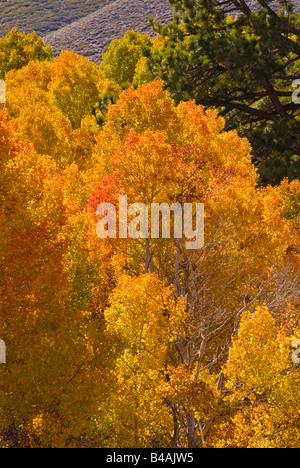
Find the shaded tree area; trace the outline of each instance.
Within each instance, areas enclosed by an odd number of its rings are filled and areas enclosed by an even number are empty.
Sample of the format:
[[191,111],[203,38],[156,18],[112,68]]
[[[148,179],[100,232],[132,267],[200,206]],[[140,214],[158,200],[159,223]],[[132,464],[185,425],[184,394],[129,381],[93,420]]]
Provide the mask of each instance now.
[[298,178],[300,173],[300,105],[292,100],[293,82],[300,77],[299,71],[300,49],[299,45],[300,27],[299,14],[294,12],[293,1],[270,2],[266,0],[259,0],[254,6],[242,0],[169,0],[179,12],[174,17],[174,21],[167,26],[156,24],[150,19],[154,28],[163,38],[163,43],[160,49],[153,52],[149,49],[144,52],[150,59],[150,67],[154,75],[162,78],[175,101],[195,99],[196,103],[208,107],[215,106],[226,119],[226,129],[237,129],[240,135],[248,138],[253,148],[253,162],[259,169],[261,176],[260,183],[278,184],[284,177]]

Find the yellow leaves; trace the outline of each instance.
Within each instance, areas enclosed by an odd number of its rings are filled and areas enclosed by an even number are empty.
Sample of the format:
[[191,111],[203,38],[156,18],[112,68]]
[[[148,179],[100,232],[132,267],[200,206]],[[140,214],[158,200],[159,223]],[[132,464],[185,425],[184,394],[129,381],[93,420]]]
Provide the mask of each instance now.
[[26,139],[33,143],[36,150],[39,154],[50,155],[56,159],[62,166],[74,162],[83,168],[87,167],[90,158],[93,135],[92,131],[97,132],[96,128],[71,132],[71,128],[76,129],[80,128],[82,120],[91,113],[91,108],[97,100],[99,93],[98,87],[99,77],[98,67],[86,58],[79,56],[72,52],[65,51],[53,62],[32,62],[20,70],[14,70],[9,73],[6,80],[7,94],[7,100],[6,107],[13,122],[13,126],[18,138]]
[[[202,417],[206,414],[212,414],[215,410],[214,406],[217,402],[219,396],[215,384],[215,376],[205,371],[201,373],[197,381],[193,377],[188,368],[183,363],[176,366],[177,367],[169,365],[165,372],[168,382],[165,383],[164,394],[167,399],[182,406],[189,406]],[[207,406],[208,399],[210,402],[210,407]]]
[[43,428],[43,419],[44,419],[42,414],[40,414],[33,419],[32,424],[32,430],[35,436],[37,436],[37,437],[41,436]]
[[294,244],[294,233],[290,225],[284,217],[284,209],[281,197],[276,190],[269,187],[258,192],[260,196],[260,204],[259,208],[262,218],[263,231],[261,228],[261,237],[267,240],[267,243],[262,243],[262,248],[266,250],[266,246],[268,246],[268,251],[272,251],[274,258],[280,261],[285,255],[289,247]]
[[44,60],[51,60],[52,56],[52,49],[49,44],[46,48],[44,41],[34,32],[27,34],[19,32],[14,28],[5,37],[0,39],[0,74],[1,78],[4,78],[7,72],[14,69],[19,69],[27,65],[30,61],[37,60],[43,61]]
[[[255,402],[249,405],[245,405],[233,418],[231,427],[227,427],[225,423],[222,428],[221,436],[219,440],[219,448],[229,447],[238,448],[284,448],[288,447],[299,448],[299,439],[300,433],[297,422],[299,417],[296,413],[294,415],[290,414],[283,408],[262,402]],[[222,442],[222,436],[225,437]]]
[[86,58],[69,51],[63,51],[59,57],[54,61],[53,68],[53,79],[51,85],[51,91],[53,103],[68,117],[73,129],[80,128],[82,119],[91,112],[91,108],[97,99],[98,95],[98,89],[97,85],[98,79],[98,67]]
[[[166,201],[170,199],[173,189],[174,174],[173,170],[176,163],[176,156],[171,146],[166,143],[166,137],[165,133],[154,132],[146,131],[142,136],[133,131],[127,135],[125,142],[116,153],[112,163],[112,168],[121,190],[129,195],[128,189],[134,190],[135,202],[141,201],[150,204],[157,200]],[[148,150],[151,146],[151,151]]]
[[[125,433],[128,439],[127,447],[131,437],[135,437],[135,443],[142,443],[146,436],[153,437],[160,426],[169,429],[172,422],[170,415],[170,405],[176,405],[178,411],[195,413],[202,421],[208,420],[216,414],[219,397],[218,393],[215,389],[215,377],[210,375],[206,372],[201,373],[197,381],[185,364],[172,365],[168,363],[172,355],[172,347],[174,342],[184,335],[184,330],[187,326],[186,303],[186,298],[177,298],[172,288],[168,288],[153,274],[141,275],[137,278],[126,276],[120,278],[118,284],[110,298],[110,304],[105,313],[108,334],[115,334],[119,342],[120,355],[117,360],[116,368],[118,379],[118,386],[125,395],[130,395],[130,399],[123,400],[121,394],[117,396],[115,404],[116,420],[121,421],[126,413],[126,419],[131,418],[132,422],[131,430],[135,427],[134,435],[128,428]],[[185,447],[186,439],[182,434],[181,444]],[[152,418],[155,410],[156,417]]]
[[152,44],[151,38],[147,35],[143,35],[136,31],[132,30],[128,30],[122,39],[112,41],[109,46],[107,51],[103,56],[103,60],[101,63],[100,68],[108,79],[112,80],[121,87],[128,86],[134,83],[140,84],[142,80],[144,60],[142,48],[146,46],[150,47]]
[[122,340],[137,352],[160,353],[164,353],[165,346],[167,346],[168,328],[168,320],[172,313],[170,306],[172,303],[172,291],[165,287],[154,274],[148,274],[135,279],[128,276],[121,277],[117,286],[110,300],[111,306],[106,310],[105,315],[108,331],[117,333]]
[[299,417],[299,382],[300,377],[299,370],[294,367],[291,357],[291,338],[287,337],[283,329],[277,329],[275,320],[266,306],[257,307],[255,314],[245,313],[242,317],[238,335],[233,341],[225,371],[227,379],[226,386],[231,392],[230,400],[234,402],[238,400],[244,401],[244,404],[234,417],[232,421],[234,432],[231,443],[249,448],[260,447],[284,447],[290,444],[298,446],[299,431],[295,431],[295,422]]
[[[11,187],[6,199],[7,204],[11,203],[10,210],[20,210],[21,206],[26,212],[26,216],[21,219],[15,220],[16,224],[19,221],[29,221],[33,224],[42,222],[51,218],[52,223],[57,223],[61,222],[63,209],[62,208],[62,195],[63,179],[58,173],[58,169],[52,158],[37,155],[31,148],[31,153],[27,152],[26,157],[21,154],[10,160],[7,164],[3,175]],[[32,186],[36,187],[37,193],[34,197],[32,193]]]
[[108,331],[117,334],[123,342],[137,352],[146,352],[152,354],[160,359],[164,359],[164,355],[170,341],[174,341],[177,333],[180,333],[180,327],[185,323],[186,317],[186,309],[185,298],[177,298],[173,289],[164,285],[158,278],[156,274],[148,274],[136,278],[129,276],[120,276],[118,284],[110,298],[110,307],[105,311],[105,315]]
[[138,445],[155,433],[155,428],[171,422],[166,408],[162,404],[164,396],[164,363],[166,359],[169,344],[170,322],[175,308],[174,299],[174,292],[162,284],[154,273],[138,277],[122,276],[110,298],[110,305],[105,312],[105,316],[108,334],[116,336],[120,352],[116,364],[116,374],[118,381],[118,393],[114,406],[116,425],[124,419],[132,421],[131,428],[125,429],[126,441],[123,446]]
[[[186,427],[189,411],[200,421],[209,421],[217,415],[221,395],[216,390],[217,374],[205,372],[206,367],[218,369],[218,360],[211,362],[228,343],[240,309],[249,303],[252,310],[266,298],[273,297],[277,290],[276,273],[285,261],[287,248],[294,239],[288,222],[284,218],[280,197],[269,190],[256,189],[257,173],[251,162],[251,149],[247,140],[238,138],[237,132],[223,132],[224,122],[214,111],[206,111],[193,102],[183,103],[176,107],[161,87],[161,83],[156,82],[142,86],[136,90],[131,87],[122,93],[117,104],[109,108],[102,135],[98,137],[95,155],[99,170],[110,174],[100,182],[100,194],[108,202],[117,193],[127,193],[133,201],[174,201],[205,202],[206,245],[197,262],[182,254],[180,274],[188,277],[190,289],[185,297],[168,299],[167,319],[160,313],[162,301],[157,293],[163,286],[162,278],[169,285],[173,278],[176,249],[174,243],[149,243],[153,262],[161,282],[156,275],[141,275],[141,269],[135,264],[143,257],[142,246],[127,242],[106,243],[97,249],[107,270],[108,250],[115,266],[119,261],[119,271],[114,266],[113,284],[117,283],[104,313],[109,333],[118,341],[121,353],[117,361],[116,369],[121,388],[147,407],[150,398],[157,403],[165,398],[181,415],[181,428]],[[245,398],[255,402],[269,392],[270,404],[282,404],[285,382],[281,375],[289,365],[286,340],[277,332],[275,321],[263,306],[252,318],[245,315],[244,333],[241,325],[241,341],[232,347],[227,370],[228,389],[232,390],[233,405]],[[133,418],[139,411],[121,402],[119,411],[124,410]],[[139,277],[121,276],[124,269],[135,272]],[[275,303],[284,303],[284,297],[279,293]],[[286,406],[291,407],[291,396],[285,396]],[[187,444],[183,436],[179,443]],[[275,382],[276,390],[270,393]],[[126,255],[120,255],[118,248]],[[205,343],[207,333],[209,343]]]
[[33,103],[46,105],[50,104],[48,91],[53,77],[53,66],[51,62],[30,62],[28,65],[20,70],[13,70],[8,73],[6,77],[6,107],[11,117],[18,117],[20,113],[28,104]]
[[195,101],[181,102],[176,108],[176,112],[183,125],[182,132],[183,137],[181,140],[181,144],[194,144],[205,147],[208,142],[224,130],[225,123],[224,119],[218,115],[217,111],[212,109],[205,111],[202,106],[196,106]]
[[235,447],[244,448],[270,448],[270,441],[268,435],[272,440],[275,429],[270,418],[269,408],[267,404],[261,403],[256,403],[240,411],[233,419],[233,433],[232,437],[233,441],[229,439],[226,442]]
[[[78,416],[78,408],[84,407],[88,392],[95,405],[93,413],[97,410],[98,403],[91,389],[96,375],[89,379],[89,390],[83,391],[84,381],[78,378],[73,386],[68,384],[84,363],[91,361],[93,356],[83,337],[84,318],[77,308],[72,310],[70,303],[71,286],[72,282],[65,268],[66,243],[62,233],[62,227],[66,222],[67,208],[64,197],[70,195],[71,188],[67,186],[66,179],[80,180],[80,176],[70,169],[64,174],[50,157],[37,155],[30,145],[16,145],[3,124],[3,143],[11,140],[12,151],[7,151],[8,161],[3,160],[0,180],[3,222],[0,240],[0,266],[1,270],[0,301],[0,335],[5,338],[9,351],[9,369],[2,365],[0,394],[1,406],[1,427],[15,424],[24,444],[51,446],[56,444],[62,446],[66,445],[70,433],[77,434],[85,431],[88,425],[86,415]],[[24,421],[22,430],[17,423]],[[76,432],[72,421],[77,423]],[[43,422],[38,418],[43,413]]]
[[274,197],[279,196],[280,198],[279,203],[283,211],[282,213],[284,218],[287,220],[294,230],[295,237],[294,241],[295,245],[299,245],[300,239],[299,221],[300,217],[300,180],[295,180],[290,182],[286,179],[276,188],[269,188],[270,195]]
[[235,174],[241,177],[245,177],[252,178],[253,182],[256,182],[258,177],[255,168],[252,164],[251,147],[249,141],[245,138],[240,138],[235,130],[228,132],[224,132],[219,134],[216,139],[216,151],[214,153],[226,167],[230,167],[235,170]]
[[[240,139],[236,132],[223,132],[224,120],[213,110],[204,111],[201,106],[196,106],[195,102],[181,103],[177,108],[164,90],[160,81],[144,84],[137,89],[129,88],[122,93],[116,105],[109,106],[106,123],[99,141],[99,154],[96,148],[97,161],[110,170],[108,157],[112,158],[113,154],[119,155],[120,167],[124,173],[126,163],[134,177],[145,177],[145,185],[149,184],[145,170],[156,170],[158,177],[170,175],[170,181],[160,180],[160,187],[170,186],[169,189],[176,198],[176,192],[192,194],[198,203],[207,191],[207,204],[214,194],[221,200],[225,198],[235,198],[237,191],[249,205],[249,190],[254,190],[257,178],[256,172],[251,163],[250,144],[244,139]],[[145,143],[134,151],[133,140],[139,141],[136,135],[143,135]],[[160,138],[161,146],[159,150],[155,150]],[[131,178],[126,185],[133,186]],[[105,150],[106,146],[110,148],[109,155]],[[115,142],[113,147],[111,140]],[[127,147],[131,152],[127,152]]]
[[153,81],[155,82],[145,84],[136,90],[132,86],[121,93],[119,101],[113,106],[109,106],[108,112],[106,117],[107,121],[104,127],[104,133],[109,135],[112,133],[122,139],[132,128],[138,133],[142,133],[145,131],[162,131],[167,133],[170,138],[179,127],[179,122],[176,113],[173,101],[168,97],[166,92],[163,90],[161,81]]
[[230,351],[229,361],[226,367],[226,374],[228,378],[228,388],[234,387],[237,381],[241,383],[241,388],[238,394],[246,396],[253,391],[260,394],[271,387],[274,383],[275,377],[282,369],[280,366],[280,352],[276,337],[275,321],[266,307],[259,307],[253,315],[249,313],[243,315],[239,330],[238,337],[234,340],[233,345]]
[[[188,433],[193,429],[203,446],[208,438],[204,428],[221,426],[211,439],[211,445],[258,446],[261,439],[266,446],[279,444],[278,427],[282,427],[284,440],[297,444],[291,434],[299,413],[299,372],[290,359],[291,327],[297,337],[297,313],[290,290],[299,267],[296,228],[299,212],[299,184],[285,182],[278,188],[256,189],[257,174],[252,164],[249,143],[235,132],[224,132],[224,121],[215,110],[205,110],[191,101],[175,105],[158,81],[122,91],[117,104],[109,106],[103,130],[96,129],[89,114],[92,100],[110,91],[117,95],[121,89],[87,60],[73,53],[65,52],[51,64],[31,63],[20,71],[8,74],[8,116],[0,113],[0,211],[2,230],[0,237],[0,336],[6,339],[11,362],[11,368],[1,368],[1,424],[5,427],[13,421],[27,445],[58,446],[89,444],[125,446],[169,445],[178,424],[178,446],[188,446]],[[198,252],[186,252],[172,239],[149,239],[145,242],[125,239],[98,240],[95,229],[95,212],[98,201],[117,202],[119,193],[127,194],[131,202],[205,203],[206,245]],[[216,388],[217,377],[240,314],[248,305],[250,312],[243,315],[224,370],[226,389],[230,394],[227,400]],[[292,245],[294,249],[292,268],[281,271]],[[145,252],[151,256],[151,274],[145,274]],[[145,63],[137,64],[142,82]],[[267,299],[272,307],[261,306],[252,310]],[[21,137],[31,142],[18,142]]]

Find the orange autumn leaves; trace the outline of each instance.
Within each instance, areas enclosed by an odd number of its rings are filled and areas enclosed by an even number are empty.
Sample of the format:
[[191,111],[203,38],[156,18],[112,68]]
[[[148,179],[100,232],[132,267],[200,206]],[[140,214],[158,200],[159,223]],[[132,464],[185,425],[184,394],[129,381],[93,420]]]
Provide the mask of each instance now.
[[[175,296],[179,290],[185,295],[183,329],[178,325],[176,338],[169,339],[169,349],[164,361],[175,363],[166,367],[169,381],[165,377],[156,378],[158,400],[151,396],[151,402],[164,401],[176,422],[175,426],[162,413],[160,424],[168,431],[175,431],[172,443],[176,446],[194,446],[221,445],[222,437],[215,421],[222,427],[222,417],[215,410],[221,402],[221,407],[228,405],[218,393],[215,382],[231,341],[231,334],[237,332],[242,311],[248,308],[254,312],[260,303],[266,303],[279,317],[286,316],[291,307],[297,307],[299,257],[291,253],[298,243],[297,233],[285,217],[283,199],[289,185],[286,181],[278,188],[256,189],[256,172],[251,163],[250,147],[246,140],[241,140],[235,132],[223,133],[223,122],[213,110],[206,113],[192,102],[184,103],[175,108],[162,90],[160,82],[145,85],[137,90],[130,88],[122,94],[117,104],[109,108],[106,122],[99,140],[104,148],[115,145],[108,160],[106,150],[95,151],[95,160],[107,168],[106,174],[94,191],[88,205],[93,213],[98,203],[107,202],[116,203],[117,195],[127,193],[131,200],[145,202],[204,201],[206,213],[206,246],[203,253],[188,255],[182,250],[179,258],[174,243],[150,240],[149,247],[154,273],[168,285],[173,285]],[[136,310],[135,299],[147,291],[143,282],[147,275],[139,279],[140,292],[133,288],[134,280],[130,280],[130,274],[140,275],[143,270],[138,268],[145,257],[146,246],[121,241],[112,243],[107,241],[115,269],[117,256],[128,275],[120,280],[133,285],[122,291],[118,322],[123,324],[125,337],[135,330],[126,317],[128,313],[133,317]],[[128,345],[120,358],[119,376],[129,372],[127,359],[139,360],[139,352]],[[133,368],[130,386],[139,378],[143,379],[149,370],[146,363]],[[145,430],[141,420],[135,419],[136,436],[140,441]],[[116,305],[116,299],[113,295],[105,316],[109,318]],[[299,184],[294,181],[292,193],[299,193]],[[123,409],[112,413],[118,422]],[[151,340],[155,343],[155,327],[151,328]],[[135,393],[138,403],[146,396]],[[233,437],[228,443],[234,445],[240,443]],[[235,424],[233,418],[228,424],[232,430]],[[101,246],[95,248],[101,256]],[[169,107],[168,114],[160,111]],[[117,320],[112,326],[118,329]],[[138,414],[131,408],[132,416]],[[211,407],[204,407],[208,400]],[[207,368],[212,373],[207,377]],[[177,260],[181,264],[177,271]],[[106,266],[110,260],[106,257]]]
[[[7,76],[10,86],[6,110],[0,114],[1,217],[0,256],[1,275],[0,286],[0,334],[7,342],[9,365],[1,368],[0,405],[0,443],[5,446],[97,447],[157,447],[255,446],[263,436],[267,446],[280,446],[280,439],[270,435],[280,427],[282,440],[297,445],[291,429],[298,419],[298,406],[293,407],[298,370],[288,359],[289,342],[299,333],[298,313],[299,243],[299,183],[286,181],[278,188],[256,188],[257,174],[251,163],[251,149],[247,140],[239,138],[236,132],[224,132],[224,120],[213,110],[206,110],[192,102],[181,103],[177,108],[158,81],[122,91],[117,103],[108,107],[105,124],[99,130],[87,114],[90,100],[97,96],[97,69],[85,59],[65,53],[53,63],[34,63]],[[120,194],[126,194],[131,202],[156,203],[205,203],[206,240],[203,250],[187,252],[175,239],[149,239],[148,243],[129,239],[99,240],[96,234],[96,208],[102,201],[117,205]],[[277,356],[274,369],[269,361],[271,352]],[[274,388],[270,388],[272,373],[276,374]],[[270,363],[257,368],[256,361]],[[264,430],[260,421],[269,421]]]

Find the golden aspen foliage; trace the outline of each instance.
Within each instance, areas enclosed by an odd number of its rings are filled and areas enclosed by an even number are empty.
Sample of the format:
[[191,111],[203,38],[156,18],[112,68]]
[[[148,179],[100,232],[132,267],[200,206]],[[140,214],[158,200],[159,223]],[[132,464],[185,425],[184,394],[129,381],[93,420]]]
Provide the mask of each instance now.
[[99,94],[97,85],[99,77],[98,67],[88,59],[78,55],[74,52],[68,51],[62,51],[59,57],[54,60],[53,67],[54,78],[51,85],[52,102],[67,116],[71,123],[73,129],[80,128],[82,120],[86,115],[90,114],[93,105],[97,99]]
[[111,304],[105,311],[105,316],[108,334],[115,336],[120,353],[117,359],[115,371],[116,381],[114,398],[110,400],[109,414],[116,422],[114,429],[117,444],[130,447],[145,445],[160,439],[162,429],[167,432],[172,426],[172,420],[165,402],[165,392],[160,392],[160,387],[164,388],[165,378],[164,367],[167,363],[168,350],[170,342],[176,335],[178,327],[183,326],[184,318],[184,309],[171,288],[166,287],[153,273],[135,278],[122,275],[110,299]]
[[[118,257],[121,269],[131,272],[133,278],[149,271],[156,274],[165,284],[174,288],[178,297],[185,298],[185,328],[181,329],[175,341],[176,346],[168,357],[174,363],[168,375],[184,375],[185,388],[192,393],[193,384],[201,387],[199,402],[195,399],[190,407],[165,388],[169,414],[173,414],[174,434],[171,442],[174,446],[205,447],[210,438],[209,430],[216,415],[204,406],[207,400],[219,401],[215,381],[222,388],[221,363],[226,360],[232,337],[237,331],[242,313],[249,308],[253,309],[265,302],[275,312],[284,316],[297,295],[299,280],[299,257],[292,258],[289,252],[295,241],[295,231],[285,215],[282,194],[272,189],[257,189],[257,173],[251,162],[251,147],[246,139],[240,139],[236,131],[224,132],[224,120],[213,110],[207,111],[193,102],[182,103],[176,107],[159,82],[145,84],[136,90],[132,88],[125,90],[116,104],[109,107],[106,122],[95,148],[95,155],[101,179],[95,187],[89,200],[88,208],[94,215],[98,204],[105,202],[117,204],[119,194],[127,194],[129,203],[138,202],[149,204],[153,202],[205,203],[205,246],[199,251],[186,251],[183,243],[170,239],[150,239],[142,240],[106,239],[99,242],[93,233],[90,238],[93,255],[103,258],[108,279],[115,285],[119,274],[115,267]],[[199,383],[208,370],[209,386]],[[96,217],[92,216],[91,228],[95,232]],[[129,327],[132,322],[125,321]]]
[[[80,98],[75,88],[81,86],[79,82],[80,78],[88,80],[88,69],[84,72],[85,60],[81,66],[78,59],[71,54],[73,62],[67,63],[62,54],[60,67],[56,62],[31,62],[25,67],[20,70],[14,70],[7,74],[6,84],[7,92],[6,109],[11,119],[17,136],[32,143],[38,153],[52,156],[62,167],[74,163],[83,169],[87,169],[90,165],[92,150],[94,142],[94,138],[97,128],[79,128],[73,129],[69,118],[72,106],[79,106],[81,112],[89,114],[92,107],[91,101],[86,106],[84,93]],[[53,90],[58,83],[62,83],[63,79],[69,81],[69,85],[65,84],[64,99],[65,104],[69,106],[68,109],[60,106],[53,98]],[[94,90],[93,101],[97,98],[96,82],[98,78],[96,68],[91,63],[91,67],[94,72]],[[74,76],[68,78],[67,73]],[[72,112],[77,113],[75,107]]]
[[22,68],[32,61],[48,61],[52,59],[53,50],[50,45],[46,46],[42,38],[37,36],[38,35],[34,32],[27,34],[20,32],[13,28],[7,35],[0,40],[0,79],[4,79],[6,74],[11,70],[16,70]]
[[228,426],[228,439],[223,442],[232,446],[246,448],[270,448],[299,447],[299,384],[300,374],[299,369],[291,360],[291,345],[295,337],[287,335],[282,327],[278,325],[266,306],[261,306],[256,309],[255,314],[245,313],[242,318],[237,337],[234,338],[228,361],[225,368],[226,386],[230,393],[228,399],[235,408],[234,413]]
[[[101,337],[103,326],[99,325],[91,331],[85,317],[85,312],[75,300],[71,301],[74,285],[67,256],[67,244],[63,229],[71,213],[66,197],[68,193],[63,174],[51,157],[38,155],[30,144],[17,141],[5,115],[1,114],[0,134],[1,142],[1,169],[0,182],[1,212],[0,259],[1,278],[0,287],[0,335],[5,340],[8,355],[7,364],[0,367],[1,379],[0,391],[1,399],[1,445],[18,447],[79,446],[83,443],[84,434],[91,433],[90,444],[94,443],[94,424],[92,418],[105,392],[104,385],[100,395],[97,390],[100,381],[107,382],[109,378],[109,361],[104,352],[109,346],[107,342],[100,352],[101,359],[97,358],[98,341]],[[71,174],[64,177],[71,180]]]
[[[299,306],[300,277],[299,238],[300,182],[284,180],[278,187],[259,187],[249,142],[235,131],[225,131],[225,120],[213,109],[205,109],[192,101],[176,104],[165,91],[163,81],[150,82],[142,47],[161,48],[163,38],[151,39],[129,31],[123,40],[113,42],[100,67],[73,52],[64,51],[52,61],[31,61],[6,73],[7,101],[0,113],[0,337],[6,342],[8,364],[0,366],[0,447],[137,447],[188,448],[225,447],[299,447],[299,366],[292,361],[293,342],[300,337]],[[111,203],[116,209],[116,222],[120,220],[119,198],[126,195],[128,204],[143,203],[148,207],[148,236],[134,239],[117,231],[115,238],[99,239],[96,228],[101,216],[95,212],[101,203]],[[153,203],[181,206],[183,222],[187,203],[194,205],[191,214],[195,229],[198,213],[195,204],[204,204],[204,244],[192,249],[186,248],[194,237],[184,228],[181,237],[175,234],[176,215],[170,215],[170,235],[162,236],[163,215],[158,219],[159,236],[153,234],[150,221]],[[97,112],[103,112],[102,125],[97,120]]]
[[[134,83],[137,84],[142,84],[144,71],[146,63],[143,54],[143,47],[152,47],[152,39],[146,34],[140,34],[139,32],[132,30],[127,30],[123,38],[113,40],[110,44],[107,51],[103,55],[103,60],[100,65],[100,69],[105,73],[106,78],[110,79],[117,83],[123,89]],[[148,76],[146,81],[151,81]]]

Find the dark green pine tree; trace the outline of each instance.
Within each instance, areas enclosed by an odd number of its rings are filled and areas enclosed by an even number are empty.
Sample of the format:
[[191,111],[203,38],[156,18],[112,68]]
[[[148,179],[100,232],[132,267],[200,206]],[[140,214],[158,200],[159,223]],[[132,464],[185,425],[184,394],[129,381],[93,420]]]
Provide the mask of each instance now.
[[95,117],[96,121],[96,124],[100,127],[102,127],[105,122],[106,118],[107,111],[110,104],[114,104],[118,101],[117,100],[113,94],[107,94],[99,98],[97,103],[92,107],[91,114]]
[[273,2],[266,0],[249,1],[245,0],[169,0],[178,12],[174,16],[174,21],[165,27],[150,20],[154,29],[164,37],[164,46],[158,50],[145,50],[145,54],[149,57],[149,66],[154,76],[162,78],[175,101],[195,99],[197,103],[207,107],[217,107],[226,120],[227,129],[237,129],[240,135],[249,138],[253,148],[253,161],[259,168],[262,184],[270,183],[277,184],[283,177],[300,178],[300,105],[292,96],[296,80],[300,78],[300,15],[295,10],[293,3],[299,0],[280,0]]

